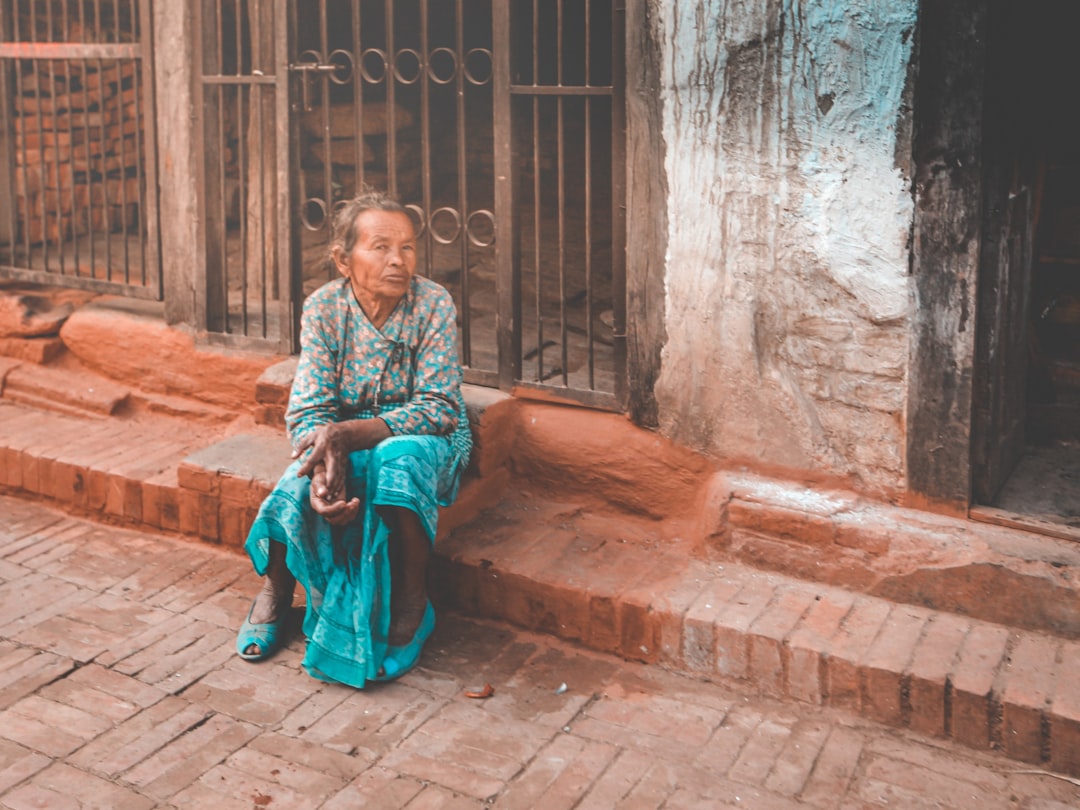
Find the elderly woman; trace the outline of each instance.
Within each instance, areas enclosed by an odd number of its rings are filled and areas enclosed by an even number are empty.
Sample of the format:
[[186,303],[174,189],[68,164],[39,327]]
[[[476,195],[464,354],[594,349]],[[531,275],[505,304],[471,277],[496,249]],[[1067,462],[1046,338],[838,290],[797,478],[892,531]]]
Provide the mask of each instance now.
[[265,575],[264,587],[254,601],[237,639],[238,654],[249,661],[267,658],[279,644],[297,580],[306,589],[307,601],[303,629],[308,641],[303,666],[313,677],[363,688],[367,681],[394,679],[415,666],[436,619],[426,591],[426,570],[440,506],[452,502],[472,445],[460,389],[462,374],[456,351],[456,312],[450,293],[434,282],[415,275],[416,239],[411,219],[402,205],[380,192],[366,192],[344,206],[335,219],[331,258],[343,277],[318,289],[306,300],[302,320],[302,350],[285,417],[295,460],[260,509],[245,545],[257,572]]

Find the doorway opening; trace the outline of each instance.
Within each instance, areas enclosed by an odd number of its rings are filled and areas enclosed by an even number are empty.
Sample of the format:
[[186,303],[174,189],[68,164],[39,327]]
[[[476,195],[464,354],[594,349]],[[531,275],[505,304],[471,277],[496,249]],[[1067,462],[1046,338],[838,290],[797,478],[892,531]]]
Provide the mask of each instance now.
[[[1029,240],[1030,246],[1015,252],[1009,281],[988,291],[1005,299],[997,302],[997,310],[1016,314],[1000,322],[1000,354],[1012,354],[1018,362],[997,364],[996,373],[1006,376],[990,388],[998,392],[989,408],[1001,413],[1012,411],[1021,439],[1002,455],[998,473],[976,470],[973,515],[1080,541],[1080,119],[1075,108],[1075,84],[1080,75],[1080,56],[1071,37],[1080,22],[1080,10],[1074,5],[1041,0],[1030,4],[1010,4],[991,30],[987,108],[987,143],[1003,146],[989,152],[1000,174],[1002,166],[1011,166],[1016,179],[1005,197],[986,198],[984,250],[996,240]],[[1021,192],[1030,198],[1024,221],[998,220]],[[988,439],[1003,445],[1001,429]],[[980,307],[992,299],[980,290]],[[1001,138],[989,134],[993,126],[1005,133]],[[1005,235],[995,234],[995,224],[1004,226]],[[987,329],[985,316],[979,329]],[[1008,256],[1008,247],[997,253]]]

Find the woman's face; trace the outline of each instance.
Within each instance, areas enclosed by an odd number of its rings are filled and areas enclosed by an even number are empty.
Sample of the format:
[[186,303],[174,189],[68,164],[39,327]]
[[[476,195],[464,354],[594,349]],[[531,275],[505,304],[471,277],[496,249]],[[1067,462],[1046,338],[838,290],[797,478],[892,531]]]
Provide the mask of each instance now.
[[338,247],[334,253],[334,260],[340,272],[349,279],[352,287],[359,300],[372,299],[395,302],[407,293],[416,268],[416,241],[412,221],[406,213],[392,211],[368,210],[360,214],[356,221],[357,238],[349,253]]

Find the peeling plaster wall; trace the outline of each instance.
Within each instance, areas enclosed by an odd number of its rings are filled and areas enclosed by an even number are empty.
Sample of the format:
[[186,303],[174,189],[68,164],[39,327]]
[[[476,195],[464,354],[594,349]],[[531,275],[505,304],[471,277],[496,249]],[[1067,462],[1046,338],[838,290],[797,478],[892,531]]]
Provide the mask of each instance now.
[[910,118],[906,108],[917,0],[884,0],[871,4],[785,0],[677,0],[662,5],[664,112],[669,229],[665,279],[667,340],[656,392],[662,431],[677,441],[731,460],[846,479],[864,491],[896,492],[903,489],[905,376],[912,295],[908,273],[909,236],[913,214],[909,164]]

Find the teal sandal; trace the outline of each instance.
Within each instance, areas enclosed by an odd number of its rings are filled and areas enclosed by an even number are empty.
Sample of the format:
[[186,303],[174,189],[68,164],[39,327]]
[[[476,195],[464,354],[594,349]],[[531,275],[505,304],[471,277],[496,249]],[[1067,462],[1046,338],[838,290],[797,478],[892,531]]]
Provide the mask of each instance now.
[[415,667],[419,661],[424,645],[433,632],[435,625],[435,612],[430,600],[426,604],[424,615],[411,641],[405,646],[389,646],[383,661],[381,673],[373,679],[379,682],[393,681]]
[[[250,661],[259,661],[267,658],[275,652],[280,645],[283,624],[289,612],[288,608],[282,611],[276,622],[258,624],[250,622],[254,600],[247,616],[240,629],[237,639],[237,653],[242,659]],[[259,648],[259,652],[254,654],[246,652],[247,648],[253,645]]]

